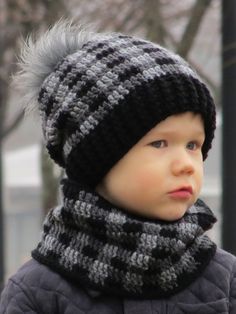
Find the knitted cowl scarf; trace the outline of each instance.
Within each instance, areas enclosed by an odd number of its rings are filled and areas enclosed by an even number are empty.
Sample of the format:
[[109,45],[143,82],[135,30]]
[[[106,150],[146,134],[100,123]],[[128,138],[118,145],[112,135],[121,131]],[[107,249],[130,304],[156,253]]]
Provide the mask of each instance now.
[[181,219],[173,222],[168,222],[155,219],[148,219],[134,215],[115,206],[107,201],[92,190],[63,178],[62,183],[63,204],[50,211],[44,223],[44,230],[41,241],[32,253],[33,258],[53,269],[78,285],[88,289],[126,297],[151,298],[160,298],[170,296],[182,290],[194,281],[210,262],[216,250],[216,246],[204,232],[210,229],[217,220],[209,208],[199,199],[185,214]]

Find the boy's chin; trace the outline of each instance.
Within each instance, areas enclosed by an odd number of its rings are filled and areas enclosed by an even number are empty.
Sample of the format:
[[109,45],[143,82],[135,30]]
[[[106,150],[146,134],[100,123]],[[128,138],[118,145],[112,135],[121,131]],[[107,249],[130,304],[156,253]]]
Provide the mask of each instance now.
[[186,206],[179,208],[167,209],[163,209],[161,213],[158,209],[157,211],[152,213],[152,218],[161,220],[170,222],[178,220],[182,218],[186,212],[188,208],[188,206]]

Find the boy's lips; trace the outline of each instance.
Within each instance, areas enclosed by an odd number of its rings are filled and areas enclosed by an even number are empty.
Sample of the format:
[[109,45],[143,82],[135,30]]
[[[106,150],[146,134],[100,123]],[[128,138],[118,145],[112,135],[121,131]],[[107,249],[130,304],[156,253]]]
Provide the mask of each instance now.
[[178,188],[168,193],[172,198],[179,199],[186,199],[190,198],[193,194],[193,190],[191,186],[185,186]]

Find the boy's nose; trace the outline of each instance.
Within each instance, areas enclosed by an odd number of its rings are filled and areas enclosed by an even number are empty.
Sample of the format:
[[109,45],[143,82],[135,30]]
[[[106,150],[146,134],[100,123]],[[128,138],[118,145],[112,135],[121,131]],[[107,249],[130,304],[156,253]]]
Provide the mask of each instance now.
[[181,175],[182,174],[186,174],[190,175],[194,173],[194,166],[193,162],[187,152],[179,152],[175,157],[172,162],[172,171],[175,176]]

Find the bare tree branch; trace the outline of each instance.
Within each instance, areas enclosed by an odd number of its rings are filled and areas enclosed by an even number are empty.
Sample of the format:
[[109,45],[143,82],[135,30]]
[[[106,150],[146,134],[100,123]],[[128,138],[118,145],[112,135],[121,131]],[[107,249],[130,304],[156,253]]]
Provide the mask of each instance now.
[[146,34],[147,38],[153,41],[163,45],[165,44],[165,33],[163,19],[161,11],[161,6],[159,0],[147,0],[145,1],[144,12],[144,21],[146,25],[147,32]]
[[[124,12],[124,8],[120,4],[116,9],[118,10],[113,10],[113,12],[112,13],[109,13],[108,17],[107,17],[101,21],[99,29],[99,31],[103,31],[103,30],[107,29],[108,25],[113,25],[113,29],[118,32],[120,32],[124,30],[127,23],[130,19],[134,13],[134,12],[135,11],[130,8],[127,9],[127,4],[125,5],[127,12]],[[123,16],[124,15],[122,19],[120,20],[117,19],[117,12],[122,12],[123,12]],[[111,12],[110,7],[107,7],[107,11]]]
[[11,125],[6,126],[2,132],[0,140],[2,140],[6,138],[12,131],[16,129],[16,126],[17,128],[22,120],[23,120],[24,114],[23,110],[22,112],[18,113],[18,114],[10,124]]
[[187,56],[191,49],[195,39],[202,20],[206,11],[211,3],[212,0],[196,0],[196,1],[192,9],[192,11],[187,25],[184,32],[181,40],[178,45],[177,49],[177,53],[181,55],[182,57],[187,58]]
[[188,9],[184,9],[180,11],[177,11],[174,13],[167,16],[166,15],[165,21],[170,21],[171,19],[171,21],[180,19],[188,17],[190,14],[190,10]]
[[[5,15],[3,19],[1,10],[0,19],[0,42],[1,46],[0,63],[1,76],[9,78],[15,67],[15,51],[17,51],[18,41],[19,37],[33,31],[35,27],[39,28],[47,27],[63,15],[66,15],[66,8],[63,0],[0,0],[0,1],[4,1],[5,6],[3,7]],[[6,120],[6,112],[9,107],[7,106],[8,102],[9,85],[7,80],[1,80],[0,89],[0,141],[7,138],[8,135],[19,125],[23,118],[24,114],[20,112],[7,127],[5,126]],[[42,168],[49,174],[45,180],[46,174],[42,175],[44,180],[43,185],[43,194],[45,198],[43,198],[44,210],[47,211],[50,204],[55,204],[57,193],[58,179],[52,175],[53,169],[53,165],[49,164]],[[50,191],[50,197],[45,193]]]

